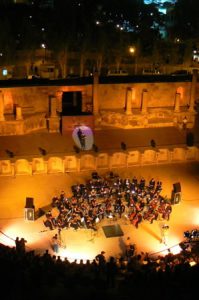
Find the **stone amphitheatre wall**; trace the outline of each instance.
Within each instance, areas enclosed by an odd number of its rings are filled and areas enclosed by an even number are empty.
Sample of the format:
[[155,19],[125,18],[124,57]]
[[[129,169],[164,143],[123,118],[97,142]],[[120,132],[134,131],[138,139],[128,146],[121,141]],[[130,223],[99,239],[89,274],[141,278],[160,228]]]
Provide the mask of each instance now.
[[199,160],[199,149],[194,146],[192,147],[180,148],[174,148],[171,150],[164,148],[160,149],[157,151],[149,149],[141,151],[131,151],[115,152],[111,154],[105,152],[93,154],[88,153],[84,154],[72,155],[59,157],[57,156],[46,158],[43,156],[33,158],[30,160],[24,158],[22,159],[12,159],[0,160],[0,176],[14,176],[23,175],[46,174],[75,172],[79,172],[97,170],[112,170],[115,168],[127,168],[135,166],[140,166],[147,165],[190,162]]
[[[154,83],[135,83],[129,84],[125,83],[119,84],[99,84],[98,93],[99,109],[107,109],[111,110],[124,109],[128,89],[132,89],[131,102],[133,108],[141,108],[142,97],[143,91],[147,91],[148,101],[147,106],[152,108],[169,107],[174,107],[175,101],[176,93],[180,93],[180,106],[185,106],[189,104],[190,100],[190,96],[191,82],[166,82],[160,83],[158,82]],[[45,112],[47,114],[49,113],[50,105],[50,98],[52,97],[56,98],[56,108],[58,112],[61,112],[62,104],[62,96],[63,92],[78,91],[82,92],[83,107],[87,104],[92,104],[92,85],[86,85],[82,86],[44,86],[1,88],[0,92],[4,105],[4,113],[5,115],[14,113],[15,107],[20,105],[23,115]]]
[[62,101],[63,93],[68,92],[81,92],[82,96],[81,113],[93,113],[96,127],[105,126],[113,126],[123,128],[139,128],[156,127],[175,126],[180,127],[185,116],[188,118],[188,127],[193,128],[195,120],[194,102],[196,99],[198,90],[193,80],[190,79],[186,81],[158,82],[110,83],[100,83],[94,79],[94,84],[62,86],[55,85],[37,86],[3,87],[0,90],[0,135],[17,135],[29,133],[38,129],[45,128],[52,132],[59,132],[62,109]]

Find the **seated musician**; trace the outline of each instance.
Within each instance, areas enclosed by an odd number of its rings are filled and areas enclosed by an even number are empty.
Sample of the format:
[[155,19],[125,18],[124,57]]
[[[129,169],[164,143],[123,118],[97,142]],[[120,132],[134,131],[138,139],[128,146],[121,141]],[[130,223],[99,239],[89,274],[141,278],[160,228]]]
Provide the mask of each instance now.
[[77,230],[81,225],[81,220],[78,220],[77,216],[74,216],[70,221],[70,227],[74,228],[74,230]]
[[87,230],[88,229],[92,229],[96,231],[97,230],[95,225],[94,222],[93,218],[88,216],[85,216],[85,221]]
[[56,196],[55,195],[52,199],[52,207],[57,207],[59,204],[59,198]]
[[44,223],[45,227],[47,227],[51,230],[53,230],[54,229],[52,224],[50,220],[47,219],[46,221],[45,219]]
[[129,215],[129,219],[131,223],[133,222],[134,218],[135,218],[137,213],[136,209],[134,209]]
[[133,224],[137,229],[140,222],[141,223],[142,220],[142,216],[139,212],[133,220]]
[[152,224],[154,220],[157,220],[158,216],[158,212],[156,211],[154,211],[150,214],[149,219],[150,223]]
[[101,205],[99,205],[97,213],[97,217],[98,216],[100,220],[104,219],[105,212],[105,208]]

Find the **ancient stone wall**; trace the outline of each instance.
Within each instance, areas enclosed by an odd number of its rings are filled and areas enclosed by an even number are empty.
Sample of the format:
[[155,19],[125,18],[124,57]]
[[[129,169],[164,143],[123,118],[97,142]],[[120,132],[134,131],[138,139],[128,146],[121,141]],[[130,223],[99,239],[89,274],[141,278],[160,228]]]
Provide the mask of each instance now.
[[171,149],[163,148],[156,150],[148,149],[141,151],[136,150],[116,152],[111,154],[105,153],[92,154],[92,153],[73,155],[62,157],[52,157],[48,158],[40,157],[36,157],[31,160],[23,159],[8,159],[0,161],[0,176],[9,176],[26,175],[43,174],[62,173],[88,171],[97,170],[99,171],[103,169],[112,170],[116,168],[127,168],[137,166],[160,164],[180,163],[194,161],[199,161],[199,148],[192,146],[194,147],[175,148]]
[[[112,110],[124,108],[127,95],[128,88],[132,88],[132,93],[131,100],[132,108],[141,108],[142,93],[147,90],[148,97],[147,106],[152,108],[157,107],[173,107],[175,102],[175,96],[177,92],[180,93],[180,106],[186,106],[190,100],[190,94],[191,82],[171,82],[163,83],[158,82],[154,83],[144,83],[122,84],[100,84],[98,90],[99,108]],[[1,92],[3,93],[4,105],[4,113],[7,114],[13,113],[13,111],[16,106],[21,106],[23,114],[27,114],[43,112],[49,113],[49,97],[55,96],[57,100],[57,110],[61,111],[61,101],[63,92],[72,91],[81,91],[83,102],[82,104],[83,108],[88,106],[92,101],[92,85],[86,85],[82,86],[42,86],[5,88],[1,88]],[[195,96],[199,98],[199,87],[197,87]]]
[[3,94],[4,102],[4,113],[9,114],[14,113],[14,108],[17,106],[21,106],[23,114],[30,114],[42,112],[49,113],[49,98],[53,96],[57,98],[57,111],[61,111],[61,106],[62,96],[63,92],[72,91],[82,91],[82,99],[83,101],[82,106],[85,107],[88,105],[88,100],[91,101],[92,95],[92,89],[91,85],[86,85],[84,86],[42,86],[24,87],[4,88],[0,88]]
[[[39,86],[0,88],[0,135],[8,135],[23,134],[27,132],[26,128],[33,126],[33,130],[44,128],[47,120],[47,129],[51,132],[59,132],[60,128],[60,122],[59,115],[62,111],[62,96],[64,92],[82,92],[82,103],[81,112],[86,112],[89,107],[89,113],[93,113],[95,119],[94,122],[97,129],[103,126],[111,126],[121,128],[140,128],[163,127],[174,126],[178,127],[182,126],[183,120],[186,117],[188,121],[187,128],[193,128],[195,121],[194,103],[199,95],[199,88],[192,81],[174,82],[120,83],[109,83],[111,84],[100,83],[94,80],[95,84],[63,86],[54,85]],[[36,122],[26,120],[31,117],[43,113],[43,120]]]
[[191,82],[171,82],[163,83],[157,82],[155,83],[144,83],[122,84],[101,84],[98,90],[99,92],[98,96],[100,109],[110,109],[115,110],[124,108],[127,95],[127,90],[132,87],[132,97],[131,102],[132,108],[140,108],[143,91],[148,91],[148,99],[147,104],[148,108],[163,107],[174,107],[175,101],[175,96],[178,91],[180,94],[180,106],[185,106],[189,104],[190,98],[190,94]]

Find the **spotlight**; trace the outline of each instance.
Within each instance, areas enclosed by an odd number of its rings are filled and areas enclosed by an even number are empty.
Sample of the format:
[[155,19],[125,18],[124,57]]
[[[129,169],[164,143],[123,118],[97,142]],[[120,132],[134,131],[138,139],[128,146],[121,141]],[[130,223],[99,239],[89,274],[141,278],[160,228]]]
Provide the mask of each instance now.
[[73,148],[76,153],[79,153],[80,151],[80,149],[75,145],[74,144]]
[[11,151],[7,149],[5,151],[10,158],[13,158],[14,157],[14,153]]
[[44,149],[40,147],[38,147],[39,151],[40,151],[41,155],[45,156],[47,153],[48,152]]
[[156,147],[156,143],[155,140],[152,139],[150,143],[151,143],[151,147],[155,148]]
[[121,142],[121,148],[122,150],[126,150],[127,148],[126,144],[123,142]]

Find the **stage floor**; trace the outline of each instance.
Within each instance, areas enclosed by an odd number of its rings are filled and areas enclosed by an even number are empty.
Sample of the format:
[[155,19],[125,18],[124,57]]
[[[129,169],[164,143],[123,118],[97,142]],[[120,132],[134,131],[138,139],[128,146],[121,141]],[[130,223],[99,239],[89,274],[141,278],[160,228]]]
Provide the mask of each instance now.
[[[131,238],[131,242],[135,243],[137,253],[143,251],[151,254],[159,252],[163,254],[167,253],[169,247],[173,253],[179,251],[178,245],[183,239],[183,231],[199,228],[199,163],[184,163],[165,165],[136,167],[127,169],[113,170],[123,178],[128,177],[132,178],[135,174],[139,178],[144,177],[147,181],[153,177],[156,181],[160,179],[163,183],[163,188],[162,195],[170,198],[174,182],[180,182],[182,190],[182,199],[180,203],[172,206],[173,209],[169,221],[165,223],[169,224],[168,247],[161,243],[161,227],[165,221],[161,220],[156,221],[151,224],[147,221],[142,221],[137,230],[124,215],[121,219],[113,220],[107,218],[97,224],[98,228],[96,232],[86,229],[79,229],[75,231],[71,228],[62,230],[62,246],[59,253],[60,257],[66,257],[70,260],[79,259],[92,259],[103,250],[107,258],[112,255],[118,257],[124,254],[125,250],[125,242],[128,236]],[[24,237],[27,241],[27,250],[35,250],[36,253],[43,254],[47,248],[52,255],[51,239],[57,230],[50,231],[43,225],[44,215],[35,221],[24,221],[24,209],[26,197],[33,197],[36,210],[41,207],[48,205],[51,201],[52,197],[59,194],[63,189],[69,196],[71,184],[84,183],[86,179],[90,178],[92,172],[81,172],[83,173],[63,174],[55,174],[12,177],[1,177],[0,180],[0,242],[12,246],[16,246],[14,241],[17,236]],[[111,226],[119,224],[124,235],[107,238],[104,233],[103,226]],[[104,170],[98,174],[105,174]]]

